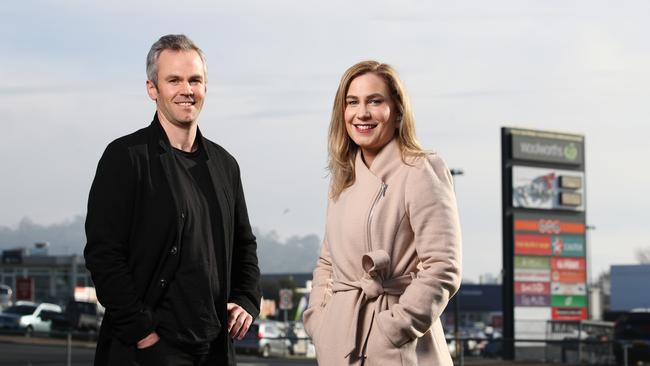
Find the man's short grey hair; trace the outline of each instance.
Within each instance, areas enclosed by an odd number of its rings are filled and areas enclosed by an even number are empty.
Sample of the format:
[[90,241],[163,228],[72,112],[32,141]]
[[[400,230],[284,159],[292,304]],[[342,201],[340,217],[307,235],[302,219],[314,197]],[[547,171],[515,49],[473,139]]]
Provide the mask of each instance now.
[[158,59],[162,50],[187,51],[196,51],[199,55],[202,61],[203,65],[205,81],[207,82],[207,66],[204,54],[198,46],[188,37],[182,34],[172,34],[163,36],[156,42],[152,46],[147,56],[146,69],[147,77],[157,88],[158,80]]

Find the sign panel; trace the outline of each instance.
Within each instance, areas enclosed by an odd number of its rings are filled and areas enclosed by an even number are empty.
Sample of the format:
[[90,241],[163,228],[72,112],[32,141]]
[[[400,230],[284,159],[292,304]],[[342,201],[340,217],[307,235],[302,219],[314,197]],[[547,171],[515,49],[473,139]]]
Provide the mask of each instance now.
[[551,255],[552,251],[552,237],[547,235],[516,234],[515,235],[515,254],[534,255]]
[[514,280],[517,282],[551,282],[551,271],[548,269],[538,269],[520,268],[514,270]]
[[510,129],[512,136],[512,146],[511,155],[513,159],[553,163],[567,165],[581,165],[584,161],[584,137],[579,135],[560,134],[549,132],[514,129]]
[[582,282],[582,283],[586,282],[586,275],[585,271],[558,270],[551,271],[551,276],[552,282],[564,282],[573,283]]
[[551,260],[551,268],[554,270],[561,270],[582,271],[586,271],[585,258],[561,257],[552,257]]
[[514,290],[515,294],[538,295],[547,295],[551,294],[551,287],[550,283],[546,282],[514,282]]
[[279,294],[279,308],[282,310],[289,310],[293,308],[293,301],[292,303],[293,291],[290,289],[280,289]]
[[553,255],[560,256],[583,257],[585,256],[585,243],[584,236],[576,235],[556,235],[552,237],[552,249]]
[[550,265],[549,257],[531,256],[515,256],[514,261],[514,265],[515,269],[523,268],[538,269],[547,269],[551,268]]
[[[584,173],[579,171],[573,171],[545,168],[540,168],[521,166],[514,166],[512,169],[512,203],[513,207],[518,207],[550,210],[554,209],[583,211],[584,207],[582,198],[584,191],[581,184],[579,188],[567,188],[561,186],[561,180],[584,181]],[[575,186],[578,184],[574,184],[570,186]]]
[[564,283],[552,282],[550,286],[552,295],[581,295],[586,296],[587,292],[586,291],[586,283]]
[[534,307],[547,307],[551,304],[550,300],[550,296],[546,295],[531,295],[519,294],[515,296],[515,306]]
[[543,234],[585,234],[585,227],[584,223],[570,222],[566,222],[556,219],[544,219],[532,220],[521,219],[515,220],[514,229],[518,232],[535,232]]
[[23,300],[32,301],[34,300],[34,283],[33,278],[16,278],[16,289],[15,293],[17,301]]
[[552,319],[555,320],[571,321],[586,320],[587,318],[587,307],[577,308],[561,308],[553,307],[552,310]]
[[557,307],[585,307],[587,303],[587,299],[586,296],[574,295],[551,295],[551,302],[552,306]]

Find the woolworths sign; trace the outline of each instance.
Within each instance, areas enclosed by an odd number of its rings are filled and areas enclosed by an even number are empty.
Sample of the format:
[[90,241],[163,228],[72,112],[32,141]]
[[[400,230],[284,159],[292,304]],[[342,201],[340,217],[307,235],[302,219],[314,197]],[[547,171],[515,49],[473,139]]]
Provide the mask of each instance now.
[[514,340],[547,340],[547,322],[552,321],[579,321],[587,319],[589,305],[587,291],[586,206],[585,139],[582,135],[503,127],[501,131],[502,218],[503,248],[503,347],[502,358],[509,360],[515,359],[516,348]]
[[539,131],[511,129],[512,141],[512,159],[525,160],[573,165],[581,165],[584,161],[584,145],[583,136]]

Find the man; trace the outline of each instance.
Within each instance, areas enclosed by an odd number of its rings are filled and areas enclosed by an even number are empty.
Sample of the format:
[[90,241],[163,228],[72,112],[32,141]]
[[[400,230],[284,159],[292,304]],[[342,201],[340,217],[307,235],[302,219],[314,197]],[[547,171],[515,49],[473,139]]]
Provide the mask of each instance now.
[[260,293],[256,243],[249,222],[237,162],[224,149],[202,136],[196,123],[207,91],[206,63],[202,51],[185,35],[166,35],[153,44],[147,58],[147,93],[156,104],[156,112],[150,126],[111,142],[102,156],[90,191],[86,224],[87,243],[84,254],[101,303],[107,308],[100,331],[94,365],[235,365],[232,338],[241,339],[259,312]]

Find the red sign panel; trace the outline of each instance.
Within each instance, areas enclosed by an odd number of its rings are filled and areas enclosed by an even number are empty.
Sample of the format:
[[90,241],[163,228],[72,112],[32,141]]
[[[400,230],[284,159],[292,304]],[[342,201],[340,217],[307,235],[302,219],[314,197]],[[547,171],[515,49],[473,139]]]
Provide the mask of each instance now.
[[584,270],[579,271],[565,270],[553,270],[551,274],[551,278],[552,282],[568,282],[573,283],[582,282],[586,282],[586,274]]
[[540,295],[550,295],[550,284],[547,282],[514,282],[514,290],[515,294]]
[[587,307],[577,308],[563,308],[553,307],[552,310],[552,320],[564,320],[568,321],[577,320],[587,320]]
[[17,301],[22,300],[34,301],[34,283],[32,278],[17,278],[16,281],[16,293],[15,291]]
[[541,219],[539,220],[515,220],[514,226],[514,230],[519,232],[522,231],[528,231],[537,232],[543,234],[583,234],[585,231],[585,224],[574,222],[564,222],[559,220]]
[[551,267],[553,270],[557,270],[564,271],[562,270],[579,271],[585,271],[586,267],[585,258],[557,257],[552,257],[551,260]]
[[551,236],[538,235],[526,234],[515,234],[515,254],[534,255],[551,255],[552,251],[552,245]]

